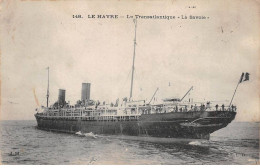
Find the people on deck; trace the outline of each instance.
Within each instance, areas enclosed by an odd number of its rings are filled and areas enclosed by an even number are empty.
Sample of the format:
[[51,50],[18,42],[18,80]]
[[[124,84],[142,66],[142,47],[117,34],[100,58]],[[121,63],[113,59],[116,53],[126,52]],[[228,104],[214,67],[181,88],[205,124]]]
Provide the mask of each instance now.
[[225,107],[223,103],[222,106],[222,111],[226,110],[223,108]]
[[197,105],[195,103],[194,111],[197,111]]

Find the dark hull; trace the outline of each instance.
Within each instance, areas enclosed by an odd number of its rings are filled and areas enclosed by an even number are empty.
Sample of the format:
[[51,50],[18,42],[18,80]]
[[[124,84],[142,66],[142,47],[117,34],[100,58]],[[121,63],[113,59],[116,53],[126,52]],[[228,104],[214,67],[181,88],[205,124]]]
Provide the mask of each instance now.
[[227,126],[231,121],[235,118],[236,112],[224,111],[212,111],[208,112],[204,111],[198,111],[194,112],[179,112],[167,113],[147,114],[141,115],[139,119],[130,119],[122,121],[118,120],[111,121],[95,120],[86,120],[83,118],[65,118],[45,117],[37,114],[35,115],[39,129],[56,131],[70,133],[75,133],[79,131],[83,133],[87,133],[91,132],[95,134],[127,135],[134,136],[149,136],[153,137],[174,138],[181,138],[204,139],[209,139],[210,134],[215,131]]

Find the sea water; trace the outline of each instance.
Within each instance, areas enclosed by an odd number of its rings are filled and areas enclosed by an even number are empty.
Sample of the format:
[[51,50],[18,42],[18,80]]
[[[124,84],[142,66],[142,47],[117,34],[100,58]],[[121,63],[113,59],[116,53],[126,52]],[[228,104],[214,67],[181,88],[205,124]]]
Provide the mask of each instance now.
[[226,127],[212,134],[209,140],[189,140],[189,143],[184,139],[178,139],[171,142],[160,141],[160,138],[149,142],[149,139],[138,139],[138,137],[127,137],[107,135],[97,135],[91,132],[87,133],[78,132],[75,134],[60,133],[40,130],[36,128],[36,121],[0,121],[0,160],[3,165],[38,164],[51,164],[55,165],[60,164],[64,165],[73,164],[157,164],[215,164],[259,164],[259,123],[245,122],[233,122]]

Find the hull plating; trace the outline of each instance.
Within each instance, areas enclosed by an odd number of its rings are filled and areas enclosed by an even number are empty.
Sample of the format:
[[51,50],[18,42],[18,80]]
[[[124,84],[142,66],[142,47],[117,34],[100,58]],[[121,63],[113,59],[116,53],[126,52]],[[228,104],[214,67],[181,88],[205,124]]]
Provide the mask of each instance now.
[[95,134],[127,135],[134,136],[141,136],[171,138],[182,138],[205,139],[209,139],[210,133],[220,129],[227,126],[235,117],[236,113],[228,111],[212,111],[208,112],[204,111],[198,111],[196,112],[179,112],[167,113],[149,114],[141,115],[139,119],[119,120],[86,120],[83,118],[66,118],[44,117],[36,114],[35,116],[37,120],[38,127],[39,129],[56,131],[70,133],[74,133],[80,131],[83,133],[93,132]]

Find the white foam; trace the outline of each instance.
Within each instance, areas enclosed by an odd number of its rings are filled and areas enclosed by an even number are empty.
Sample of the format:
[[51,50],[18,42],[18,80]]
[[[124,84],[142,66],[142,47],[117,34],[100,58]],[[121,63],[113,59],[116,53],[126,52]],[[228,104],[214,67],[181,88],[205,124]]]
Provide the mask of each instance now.
[[79,131],[74,134],[78,135],[82,135],[81,131]]
[[190,144],[188,145],[201,145],[201,142],[197,141],[193,141],[188,143]]
[[93,133],[92,132],[86,133],[85,134],[80,131],[76,132],[75,134],[79,136],[88,137],[95,138],[95,139],[99,136],[97,135],[96,135]]
[[97,134],[96,136],[95,134],[91,132],[89,133],[88,133],[83,134],[87,137],[97,138]]

